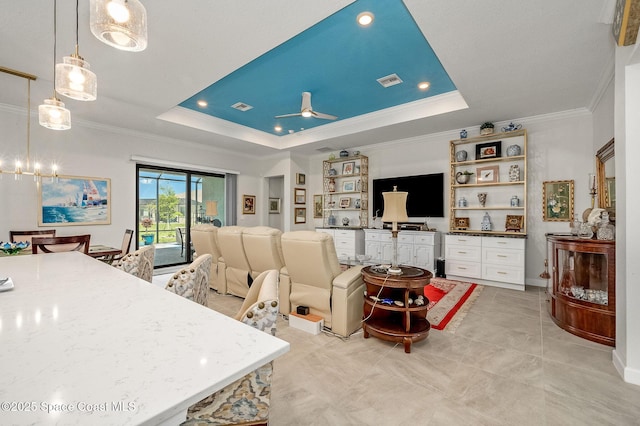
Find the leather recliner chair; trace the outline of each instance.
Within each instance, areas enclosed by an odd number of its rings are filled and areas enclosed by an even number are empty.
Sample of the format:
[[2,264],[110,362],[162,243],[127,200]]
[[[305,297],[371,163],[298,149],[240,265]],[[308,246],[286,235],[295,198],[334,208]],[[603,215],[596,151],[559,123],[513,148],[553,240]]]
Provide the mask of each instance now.
[[218,244],[218,232],[219,228],[208,224],[200,224],[191,228],[190,234],[192,243],[196,254],[196,258],[204,254],[211,254],[213,259],[211,269],[209,276],[209,287],[222,294],[226,294],[226,285],[223,289],[222,284],[218,278],[218,263],[221,257],[221,253]]
[[[282,231],[275,228],[264,226],[256,226],[254,227],[246,227],[243,231],[242,236],[245,253],[251,269],[251,275],[254,279],[263,272],[267,270],[276,270],[280,272],[284,265],[281,242]],[[280,312],[286,315],[289,312]],[[288,294],[286,296],[288,301]]]
[[218,241],[220,252],[222,256],[218,264],[218,278],[219,286],[226,289],[226,293],[245,298],[249,290],[251,279],[251,268],[245,252],[242,235],[246,228],[241,226],[228,226],[218,229]]
[[[361,273],[362,266],[353,267],[343,272],[339,264],[332,236],[327,234],[311,231],[293,231],[284,233],[281,237],[285,266],[281,273],[280,292],[280,302],[283,306],[289,300],[291,306],[281,307],[281,312],[295,311],[298,306],[308,306],[311,313],[324,317],[324,325],[336,334],[347,337],[362,326],[364,284]],[[288,293],[288,299],[282,296]]]

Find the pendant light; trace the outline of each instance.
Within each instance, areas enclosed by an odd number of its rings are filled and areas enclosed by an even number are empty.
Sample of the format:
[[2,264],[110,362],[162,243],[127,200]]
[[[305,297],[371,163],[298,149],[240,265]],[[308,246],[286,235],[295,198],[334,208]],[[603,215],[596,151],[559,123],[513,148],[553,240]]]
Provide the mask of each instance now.
[[65,56],[62,63],[57,64],[55,70],[55,83],[56,91],[60,94],[76,100],[85,101],[92,101],[96,99],[97,95],[97,80],[96,76],[90,69],[90,65],[79,55],[78,26],[78,14],[79,0],[76,0],[76,39],[75,52],[69,56]]
[[146,11],[143,5],[137,0],[90,0],[90,28],[95,37],[101,41],[116,48],[121,50],[137,52],[144,50],[147,46],[147,26]]
[[56,97],[55,82],[55,69],[57,26],[56,22],[57,14],[57,0],[54,0],[54,44],[53,57],[54,85],[54,89],[52,98],[44,100],[44,104],[39,105],[39,124],[47,128],[55,130],[68,130],[71,126],[70,111],[65,108],[63,103]]

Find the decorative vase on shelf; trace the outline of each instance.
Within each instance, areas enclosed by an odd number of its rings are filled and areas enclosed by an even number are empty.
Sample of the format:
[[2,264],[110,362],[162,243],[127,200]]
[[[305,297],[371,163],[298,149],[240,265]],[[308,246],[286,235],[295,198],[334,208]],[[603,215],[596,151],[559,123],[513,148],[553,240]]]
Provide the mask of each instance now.
[[461,197],[458,201],[458,207],[467,207],[468,205],[467,201],[465,197]]
[[584,222],[580,224],[580,227],[577,235],[579,238],[590,239],[593,237],[593,232],[592,227],[588,222]]
[[468,134],[468,132],[464,129],[460,131],[460,138],[463,139],[467,138]]
[[341,150],[339,154],[341,158],[347,157],[349,156],[349,152],[346,150]]
[[508,157],[517,156],[521,155],[521,148],[519,145],[515,144],[508,147],[507,148],[506,153]]
[[484,231],[491,231],[492,226],[491,221],[491,219],[488,212],[487,211],[483,217],[483,219],[481,225],[481,230]]
[[328,219],[328,225],[331,226],[336,226],[336,217],[331,213]]
[[351,220],[347,217],[344,217],[342,220],[343,227],[344,226],[348,226],[350,221]]
[[461,162],[466,161],[467,159],[467,151],[463,150],[461,150],[456,152],[456,161]]
[[460,184],[465,184],[469,182],[470,176],[474,173],[466,172],[457,172],[455,178],[457,183]]
[[477,194],[479,202],[481,206],[481,207],[485,207],[486,202],[487,194],[486,192],[482,192]]
[[513,195],[510,201],[510,206],[513,207],[519,207],[519,199],[517,195]]
[[334,178],[330,178],[328,184],[328,191],[331,192],[335,192],[335,184],[336,186],[335,180]]
[[484,122],[480,127],[480,134],[483,135],[489,135],[493,133],[494,131],[494,124],[490,122]]
[[509,181],[512,182],[519,182],[520,180],[520,170],[519,165],[515,164],[514,164],[510,166],[509,171]]

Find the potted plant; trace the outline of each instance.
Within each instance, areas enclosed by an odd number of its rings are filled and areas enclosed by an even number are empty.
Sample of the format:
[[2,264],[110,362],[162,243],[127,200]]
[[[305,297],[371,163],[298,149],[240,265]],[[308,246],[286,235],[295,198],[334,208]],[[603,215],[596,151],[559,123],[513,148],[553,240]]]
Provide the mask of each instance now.
[[494,131],[494,124],[490,122],[484,122],[480,127],[480,134],[483,135],[488,135],[493,133]]
[[154,238],[154,234],[152,233],[148,233],[148,228],[154,225],[153,220],[149,217],[145,217],[141,219],[141,224],[145,229],[145,234],[141,235],[144,241],[145,245],[149,245],[153,244]]
[[464,184],[468,183],[470,178],[474,173],[467,170],[459,172],[457,172],[455,178],[457,183],[460,184]]

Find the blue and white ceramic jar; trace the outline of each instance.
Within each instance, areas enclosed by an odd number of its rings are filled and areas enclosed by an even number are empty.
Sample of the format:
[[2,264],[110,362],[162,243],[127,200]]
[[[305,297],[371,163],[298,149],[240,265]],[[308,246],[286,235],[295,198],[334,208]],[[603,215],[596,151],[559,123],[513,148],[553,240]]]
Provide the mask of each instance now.
[[518,145],[515,144],[508,147],[507,148],[506,153],[508,157],[521,155],[521,147]]
[[464,129],[460,131],[460,138],[463,139],[467,138],[468,134],[469,133],[465,130],[467,129]]

